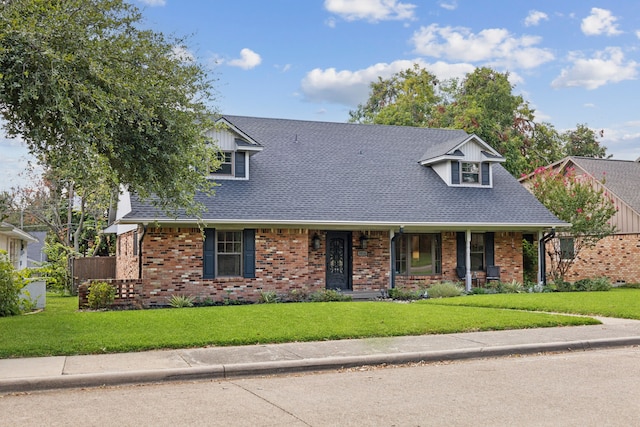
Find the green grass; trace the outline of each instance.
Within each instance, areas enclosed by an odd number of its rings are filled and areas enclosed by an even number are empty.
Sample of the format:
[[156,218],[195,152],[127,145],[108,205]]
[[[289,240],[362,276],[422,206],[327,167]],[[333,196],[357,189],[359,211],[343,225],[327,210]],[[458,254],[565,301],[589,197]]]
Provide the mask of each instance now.
[[451,333],[467,331],[496,330],[600,323],[593,319],[485,308],[461,307],[424,304],[404,304],[385,302],[357,302],[266,304],[193,308],[95,312],[77,311],[77,299],[47,295],[47,309],[38,314],[0,318],[0,358],[121,352],[168,348],[186,348],[213,345],[222,346],[373,337]]
[[476,295],[464,297],[433,300],[424,301],[428,304],[437,305],[517,309],[522,310],[567,313],[634,319],[640,319],[640,289],[615,288],[605,292],[567,292],[549,293],[515,294]]

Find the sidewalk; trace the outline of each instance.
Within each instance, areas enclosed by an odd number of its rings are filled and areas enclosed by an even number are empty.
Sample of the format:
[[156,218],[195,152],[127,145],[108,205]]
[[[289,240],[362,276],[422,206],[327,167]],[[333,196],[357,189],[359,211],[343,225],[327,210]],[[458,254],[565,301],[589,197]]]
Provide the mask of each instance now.
[[640,345],[640,320],[598,318],[602,325],[515,330],[384,338],[228,347],[218,347],[97,355],[48,357],[0,360],[0,394],[56,389],[199,379],[220,379],[336,369],[366,365],[397,364],[424,361],[458,360],[544,352],[582,351],[599,348]]

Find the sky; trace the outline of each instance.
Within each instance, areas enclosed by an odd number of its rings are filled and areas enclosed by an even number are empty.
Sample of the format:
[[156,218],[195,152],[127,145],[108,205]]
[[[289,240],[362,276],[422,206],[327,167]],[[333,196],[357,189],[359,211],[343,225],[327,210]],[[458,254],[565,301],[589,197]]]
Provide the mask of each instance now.
[[[349,112],[368,99],[370,83],[418,64],[441,79],[462,78],[477,67],[487,66],[501,72],[508,72],[516,94],[522,95],[535,111],[536,121],[552,123],[559,131],[574,129],[577,124],[584,124],[603,135],[600,142],[615,159],[634,160],[640,158],[640,82],[640,1],[568,0],[563,1],[463,0],[128,0],[142,10],[145,27],[174,36],[188,38],[185,55],[198,61],[210,72],[216,91],[210,105],[219,113],[262,117],[343,122],[349,120]],[[19,175],[29,158],[27,150],[19,139],[9,140],[0,132],[0,190],[24,184]]]

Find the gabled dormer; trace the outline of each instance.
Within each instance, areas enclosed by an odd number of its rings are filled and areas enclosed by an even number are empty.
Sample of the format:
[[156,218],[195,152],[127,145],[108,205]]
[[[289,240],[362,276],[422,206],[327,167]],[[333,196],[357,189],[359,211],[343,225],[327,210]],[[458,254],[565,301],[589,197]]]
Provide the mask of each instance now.
[[223,117],[216,121],[216,127],[206,133],[208,139],[219,148],[219,159],[221,163],[218,169],[210,171],[210,177],[216,180],[233,179],[248,180],[250,175],[249,157],[263,150],[263,146],[229,122]]
[[506,161],[501,155],[476,135],[471,135],[464,138],[445,141],[430,148],[422,157],[419,163],[424,166],[431,167],[448,186],[471,187],[482,187],[491,188],[493,184],[493,165]]

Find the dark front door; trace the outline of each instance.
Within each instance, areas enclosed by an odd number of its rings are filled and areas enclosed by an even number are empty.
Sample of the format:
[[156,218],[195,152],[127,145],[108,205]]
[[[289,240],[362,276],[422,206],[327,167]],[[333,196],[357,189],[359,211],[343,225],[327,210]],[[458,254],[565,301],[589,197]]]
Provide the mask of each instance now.
[[351,232],[327,232],[327,239],[326,268],[326,289],[351,290]]

